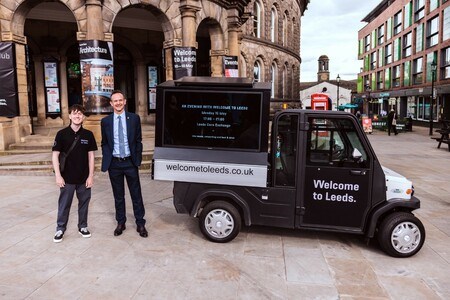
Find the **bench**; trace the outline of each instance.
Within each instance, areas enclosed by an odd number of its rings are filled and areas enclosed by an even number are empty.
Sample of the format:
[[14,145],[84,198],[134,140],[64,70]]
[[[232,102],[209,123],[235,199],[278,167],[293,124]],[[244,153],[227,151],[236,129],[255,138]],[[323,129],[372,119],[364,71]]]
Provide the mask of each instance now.
[[448,145],[448,149],[450,153],[450,143],[449,134],[450,130],[448,129],[439,129],[435,131],[441,134],[441,136],[439,137],[430,137],[438,142],[438,144],[437,148],[439,149],[442,143],[444,143]]

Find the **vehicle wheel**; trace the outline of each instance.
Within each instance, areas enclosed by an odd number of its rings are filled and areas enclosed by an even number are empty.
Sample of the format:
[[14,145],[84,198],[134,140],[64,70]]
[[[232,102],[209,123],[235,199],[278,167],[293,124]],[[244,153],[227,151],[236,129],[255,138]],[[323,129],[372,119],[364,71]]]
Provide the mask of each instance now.
[[223,201],[213,201],[204,207],[200,215],[199,225],[202,233],[208,240],[219,243],[225,243],[234,239],[239,233],[241,226],[241,217],[237,209],[230,203]]
[[423,225],[420,220],[410,213],[404,212],[397,212],[389,215],[383,220],[379,227],[378,236],[378,240],[381,248],[388,254],[395,257],[410,257],[417,253],[423,245],[425,238],[425,230]]

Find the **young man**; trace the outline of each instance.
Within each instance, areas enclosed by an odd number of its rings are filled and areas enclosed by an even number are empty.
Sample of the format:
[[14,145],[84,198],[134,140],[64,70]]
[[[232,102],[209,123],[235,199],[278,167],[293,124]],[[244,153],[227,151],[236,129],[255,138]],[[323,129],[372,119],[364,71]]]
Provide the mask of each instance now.
[[[60,190],[58,205],[57,227],[53,241],[57,243],[62,241],[67,226],[71,205],[75,191],[79,202],[78,205],[78,231],[82,236],[87,238],[91,236],[87,226],[88,208],[91,196],[91,187],[93,186],[94,168],[94,151],[98,149],[94,136],[92,132],[83,128],[82,124],[85,117],[84,113],[85,111],[83,106],[76,104],[69,108],[69,118],[71,122],[69,126],[59,131],[56,136],[52,150],[52,161],[56,179],[56,183]],[[59,163],[59,157],[61,152],[67,153],[74,142],[74,145],[66,159],[64,171],[61,174]]]
[[114,90],[111,95],[111,99],[110,103],[113,108],[114,113],[106,117],[101,120],[102,145],[102,172],[108,171],[115,201],[115,205],[117,226],[114,232],[114,236],[119,236],[126,228],[126,213],[124,179],[126,179],[132,200],[134,214],[137,227],[137,231],[141,237],[147,237],[148,233],[145,227],[145,210],[142,197],[138,166],[141,164],[143,147],[142,142],[142,135],[140,119],[138,115],[125,111],[126,101],[124,94],[118,90]]

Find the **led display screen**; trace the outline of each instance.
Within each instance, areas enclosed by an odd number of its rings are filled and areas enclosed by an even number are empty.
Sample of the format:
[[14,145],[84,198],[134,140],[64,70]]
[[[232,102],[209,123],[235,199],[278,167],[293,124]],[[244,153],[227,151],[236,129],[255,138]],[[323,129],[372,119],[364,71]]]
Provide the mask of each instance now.
[[164,90],[163,146],[217,149],[236,149],[252,151],[259,151],[261,142],[261,130],[262,92],[239,92],[202,90],[198,91],[186,90],[169,90]]

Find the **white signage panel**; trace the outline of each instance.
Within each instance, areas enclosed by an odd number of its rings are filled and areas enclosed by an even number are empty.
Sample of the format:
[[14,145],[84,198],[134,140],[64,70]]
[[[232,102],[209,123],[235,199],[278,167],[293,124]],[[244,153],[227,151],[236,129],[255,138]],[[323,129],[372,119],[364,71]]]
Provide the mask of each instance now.
[[188,182],[234,185],[240,186],[267,187],[267,166],[259,165],[234,164],[206,162],[186,161],[155,159],[154,164],[154,180],[164,180]]

